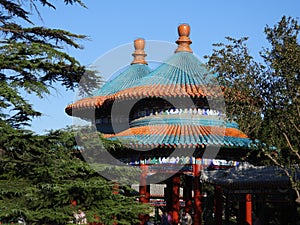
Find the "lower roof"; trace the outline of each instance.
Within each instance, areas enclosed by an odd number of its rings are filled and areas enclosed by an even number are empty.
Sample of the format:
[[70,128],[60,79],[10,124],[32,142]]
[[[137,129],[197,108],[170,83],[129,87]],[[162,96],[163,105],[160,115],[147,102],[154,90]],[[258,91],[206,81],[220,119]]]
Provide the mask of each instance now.
[[141,120],[137,120],[131,123],[133,126],[117,134],[107,134],[103,136],[114,141],[117,139],[130,146],[141,147],[151,147],[153,148],[161,146],[184,147],[213,146],[235,148],[251,148],[252,141],[244,133],[240,131],[235,123],[223,123],[218,120],[205,120],[201,118],[197,120],[195,119],[191,120],[183,119],[175,119],[172,117],[166,116],[159,119],[153,117],[152,119],[146,118]]

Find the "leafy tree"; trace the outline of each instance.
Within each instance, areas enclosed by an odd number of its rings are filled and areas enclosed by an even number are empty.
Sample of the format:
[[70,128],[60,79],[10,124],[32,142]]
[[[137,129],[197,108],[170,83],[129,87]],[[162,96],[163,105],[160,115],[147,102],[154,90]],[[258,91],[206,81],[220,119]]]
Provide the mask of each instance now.
[[[300,188],[299,180],[295,176],[295,166],[300,164],[299,146],[300,122],[300,54],[299,34],[300,28],[296,19],[284,16],[277,24],[272,27],[266,26],[265,31],[267,41],[271,44],[268,48],[263,48],[260,54],[261,59],[257,61],[250,55],[246,42],[248,38],[244,38],[236,39],[227,37],[228,44],[219,43],[214,45],[216,48],[211,56],[207,56],[208,60],[208,64],[214,71],[218,73],[218,80],[224,88],[228,118],[236,120],[240,124],[241,128],[249,137],[261,141],[255,145],[259,151],[258,155],[272,163],[284,169],[291,182],[291,186],[295,191],[297,195],[296,201],[300,202],[299,188]],[[265,160],[259,162],[269,163]]]

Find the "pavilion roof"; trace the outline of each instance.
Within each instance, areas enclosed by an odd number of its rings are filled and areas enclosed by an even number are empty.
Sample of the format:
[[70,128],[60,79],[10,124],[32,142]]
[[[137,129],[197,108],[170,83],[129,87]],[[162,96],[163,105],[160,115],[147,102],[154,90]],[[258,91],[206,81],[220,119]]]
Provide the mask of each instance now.
[[[224,170],[212,170],[208,171],[206,170],[202,171],[201,179],[204,181],[227,188],[232,189],[258,189],[270,187],[287,187],[290,183],[289,179],[285,174],[284,170],[279,167],[275,166],[254,166],[250,164],[245,162],[246,163],[240,163],[239,166],[230,169]],[[300,180],[300,172],[298,169],[297,176]]]
[[140,38],[134,40],[134,46],[135,50],[133,54],[132,55],[134,58],[130,66],[127,67],[124,71],[119,74],[114,78],[106,83],[98,90],[93,93],[93,96],[109,96],[114,94],[117,92],[127,88],[131,88],[135,83],[146,75],[151,71],[145,58],[147,55],[144,50],[145,44],[145,40]]
[[192,52],[177,52],[169,59],[162,64],[156,69],[138,81],[130,88],[124,89],[114,94],[114,99],[131,99],[153,97],[195,97],[218,96],[222,95],[221,89],[214,81],[214,75],[209,73],[204,64],[200,62],[198,58]]
[[132,64],[123,72],[114,79],[108,82],[98,90],[94,92],[94,96],[82,99],[68,106],[66,111],[90,108],[100,108],[107,100],[114,100],[137,99],[159,97],[175,97],[200,98],[208,96],[213,97],[222,96],[222,91],[220,87],[214,83],[214,75],[209,73],[204,64],[202,64],[194,54],[190,52],[177,52],[168,60],[159,66],[158,68],[151,72],[148,66],[144,64]]
[[135,58],[131,65],[114,79],[108,82],[98,90],[94,92],[93,97],[84,98],[68,106],[66,110],[69,115],[74,108],[76,110],[90,108],[100,108],[106,101],[113,100],[139,99],[144,98],[167,97],[177,97],[200,98],[208,96],[213,97],[222,96],[222,91],[220,87],[215,81],[215,75],[210,73],[205,66],[193,53],[189,45],[192,43],[189,37],[190,28],[188,24],[183,24],[178,27],[179,37],[177,41],[178,47],[173,56],[164,62],[157,68],[151,72],[144,58],[146,55],[143,50],[145,42],[141,39],[135,40],[135,46],[136,50],[133,54]]
[[94,90],[93,96],[84,98],[77,101],[71,104],[66,107],[66,112],[70,115],[72,115],[72,110],[76,111],[77,110],[93,109],[101,107],[104,103],[108,100],[114,99],[114,94],[124,89],[130,88],[140,79],[151,72],[150,68],[144,58],[146,55],[144,51],[145,41],[142,39],[136,39],[134,42],[135,52],[133,53],[134,59],[129,66],[126,67],[122,72],[112,79],[105,83],[102,87],[95,91]]
[[[70,105],[65,109],[70,116],[73,110],[80,110],[100,108],[106,109],[106,103],[116,100],[121,101],[133,99],[174,97],[177,98],[191,98],[222,97],[222,91],[215,80],[215,75],[209,72],[204,65],[192,52],[190,45],[192,43],[189,37],[190,28],[186,23],[178,27],[179,39],[175,42],[179,45],[174,54],[151,73],[144,58],[145,54],[143,50],[143,41],[135,42],[136,50],[134,54],[135,58],[131,65],[122,73],[114,79],[107,83],[89,98],[82,99]],[[129,128],[118,133],[114,134],[106,134],[105,137],[109,139],[122,139],[131,146],[147,147],[172,146],[193,147],[216,146],[226,148],[250,148],[252,142],[244,133],[240,131],[237,124],[233,122],[226,122],[219,116],[205,115],[177,115],[147,115],[139,119],[135,119],[129,124]]]
[[226,122],[215,116],[195,116],[191,117],[185,116],[180,117],[173,115],[163,115],[161,116],[151,116],[138,119],[132,122],[130,128],[119,133],[115,134],[105,135],[106,138],[114,140],[115,139],[123,140],[127,144],[132,147],[136,146],[141,147],[151,147],[153,148],[161,146],[186,147],[214,146],[234,148],[250,148],[252,141],[245,134],[238,129],[238,125],[234,122]]
[[146,75],[150,73],[150,68],[145,64],[131,64],[121,73],[113,79],[104,84],[100,89],[96,90],[93,94],[93,96],[97,97],[98,96],[109,96],[114,94],[125,89],[135,86],[135,83]]

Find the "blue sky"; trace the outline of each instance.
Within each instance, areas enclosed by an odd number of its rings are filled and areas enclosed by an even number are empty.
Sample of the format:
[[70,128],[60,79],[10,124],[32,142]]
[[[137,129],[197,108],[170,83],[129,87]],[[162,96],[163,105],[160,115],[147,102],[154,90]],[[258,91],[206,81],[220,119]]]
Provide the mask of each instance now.
[[[58,3],[56,10],[42,8],[40,12],[43,18],[43,22],[37,19],[35,24],[55,28],[64,29],[75,33],[89,35],[89,40],[79,42],[85,47],[81,50],[66,48],[67,52],[78,59],[83,65],[89,65],[102,55],[121,45],[132,43],[134,39],[141,37],[146,40],[154,40],[170,42],[174,43],[177,39],[177,26],[182,23],[188,23],[191,27],[191,33],[190,37],[193,42],[191,46],[194,52],[203,61],[203,56],[211,53],[213,48],[212,44],[224,41],[226,36],[238,38],[245,36],[249,37],[248,45],[251,54],[257,56],[262,47],[267,45],[263,31],[266,25],[272,26],[278,22],[284,14],[296,18],[300,17],[300,0],[281,1],[277,0],[254,0],[250,1],[232,0],[227,1],[221,0],[204,1],[200,0],[154,0],[148,1],[126,0],[112,0],[108,1],[94,0],[83,0],[89,9],[78,6],[68,6]],[[52,95],[48,96],[41,100],[28,95],[28,98],[35,107],[44,114],[41,118],[34,119],[31,129],[41,134],[46,130],[62,128],[72,124],[72,118],[65,114],[64,108],[74,100],[74,92],[66,92],[61,86],[52,91]],[[128,54],[128,64],[133,59]]]

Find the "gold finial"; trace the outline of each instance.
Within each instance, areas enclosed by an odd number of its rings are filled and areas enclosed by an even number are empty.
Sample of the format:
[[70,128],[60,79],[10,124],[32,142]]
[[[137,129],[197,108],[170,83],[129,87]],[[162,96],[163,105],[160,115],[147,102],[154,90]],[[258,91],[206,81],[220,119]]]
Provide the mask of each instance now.
[[190,26],[187,24],[182,24],[178,26],[178,31],[179,37],[177,41],[176,42],[178,45],[177,50],[176,48],[175,53],[178,52],[193,52],[191,48],[190,49],[190,45],[192,42],[189,37],[190,33]]
[[131,55],[135,58],[134,59],[131,64],[148,64],[145,59],[145,58],[147,55],[144,50],[145,44],[145,40],[141,38],[137,38],[139,39],[134,40],[134,46],[135,50],[133,54]]

